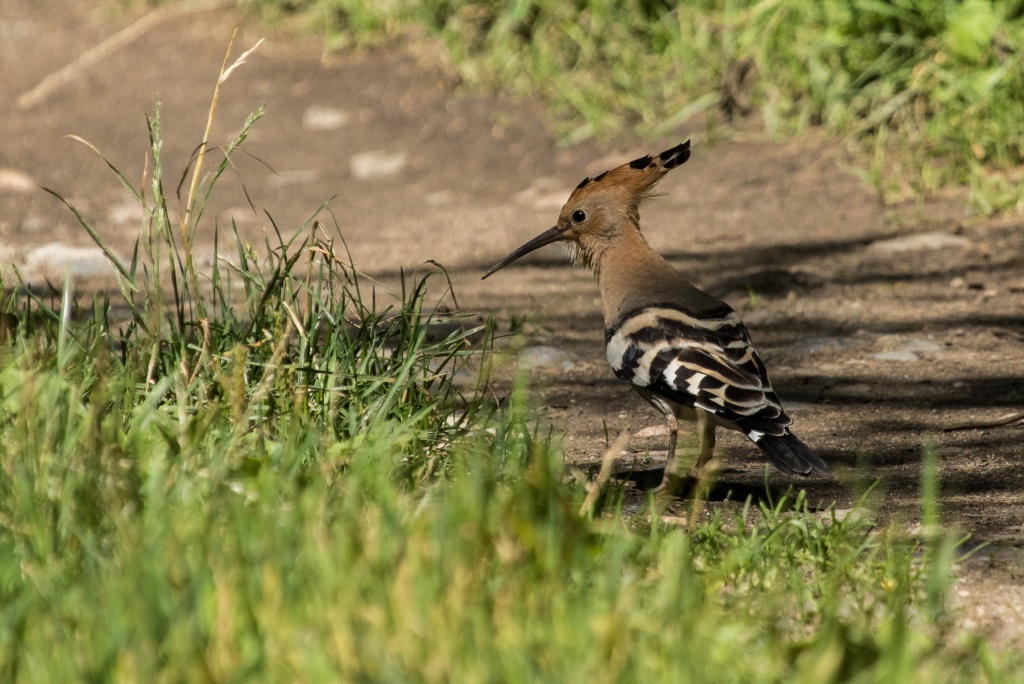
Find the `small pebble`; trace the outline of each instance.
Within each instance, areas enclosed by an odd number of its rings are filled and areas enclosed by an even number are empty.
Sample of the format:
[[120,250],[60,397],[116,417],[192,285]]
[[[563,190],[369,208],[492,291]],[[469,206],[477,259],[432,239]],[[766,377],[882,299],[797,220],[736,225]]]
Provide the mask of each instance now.
[[886,361],[909,362],[917,361],[919,357],[915,354],[907,351],[889,351],[877,353],[870,357],[877,360]]
[[930,232],[877,241],[872,243],[867,247],[869,251],[893,254],[920,251],[928,251],[951,248],[966,248],[971,246],[971,241],[964,237],[938,232]]
[[669,429],[667,425],[657,425],[644,428],[634,434],[634,439],[642,439],[666,437],[669,433]]
[[378,150],[354,154],[350,159],[350,166],[353,176],[361,180],[367,180],[392,176],[398,174],[406,165],[408,155],[404,152],[388,153]]
[[520,363],[526,367],[547,369],[570,370],[575,366],[575,360],[569,352],[552,346],[539,345],[522,349],[519,355]]
[[328,130],[335,130],[344,126],[348,123],[350,116],[348,112],[338,109],[319,106],[312,106],[303,113],[302,122],[303,127],[309,130],[323,131]]
[[27,174],[18,170],[10,168],[0,168],[0,191],[6,191],[26,193],[36,190],[38,186],[35,180]]

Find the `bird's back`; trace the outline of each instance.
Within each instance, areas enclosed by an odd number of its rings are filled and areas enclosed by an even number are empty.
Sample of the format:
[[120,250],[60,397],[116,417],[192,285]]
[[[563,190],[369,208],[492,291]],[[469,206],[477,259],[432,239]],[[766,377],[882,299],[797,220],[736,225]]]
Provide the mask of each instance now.
[[621,262],[602,266],[600,277],[606,325],[605,335],[608,360],[617,376],[681,406],[709,411],[726,424],[741,424],[760,433],[782,435],[792,421],[783,409],[772,386],[765,367],[753,346],[748,331],[737,313],[726,303],[696,288],[645,243],[633,246],[634,262],[623,269]]

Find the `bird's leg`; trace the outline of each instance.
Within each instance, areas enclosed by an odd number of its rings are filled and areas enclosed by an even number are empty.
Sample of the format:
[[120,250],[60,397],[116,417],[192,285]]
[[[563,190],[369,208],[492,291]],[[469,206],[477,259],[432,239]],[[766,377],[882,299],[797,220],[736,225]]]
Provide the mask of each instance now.
[[716,440],[715,436],[716,426],[712,420],[710,414],[703,411],[697,411],[697,429],[699,441],[699,455],[697,465],[698,472],[702,471],[706,465],[710,462],[713,457]]
[[656,491],[674,495],[681,489],[682,479],[680,474],[677,470],[676,450],[678,438],[679,423],[678,418],[672,411],[667,414],[669,433],[669,441],[666,465],[662,481]]

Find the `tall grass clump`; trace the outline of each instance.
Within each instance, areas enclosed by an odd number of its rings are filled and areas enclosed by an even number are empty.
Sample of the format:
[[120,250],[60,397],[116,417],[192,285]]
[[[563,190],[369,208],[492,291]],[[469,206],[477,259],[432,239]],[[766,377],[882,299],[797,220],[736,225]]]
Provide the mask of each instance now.
[[184,175],[176,193],[180,206],[176,212],[165,188],[159,108],[147,121],[151,144],[149,190],[134,187],[112,162],[103,159],[142,208],[145,218],[129,264],[123,264],[79,210],[62,199],[108,257],[130,317],[114,331],[107,316],[73,340],[83,350],[105,344],[117,352],[108,355],[117,375],[136,379],[131,391],[144,400],[160,383],[177,404],[182,423],[194,415],[213,422],[217,410],[227,410],[234,429],[227,456],[262,450],[262,439],[249,430],[257,423],[273,425],[278,418],[329,426],[338,439],[355,440],[370,426],[380,430],[392,422],[402,425],[403,456],[415,460],[426,453],[433,466],[439,450],[472,418],[479,404],[463,399],[451,380],[469,355],[468,339],[485,331],[480,327],[467,329],[456,315],[429,313],[426,303],[428,278],[402,279],[402,292],[390,306],[382,306],[319,217],[324,206],[286,239],[271,217],[260,250],[243,240],[232,223],[231,250],[225,256],[218,228],[211,230],[214,258],[207,273],[199,270],[194,246],[212,193],[262,112],[262,107],[246,118],[236,139],[217,152],[221,160],[204,176],[204,163],[211,154],[209,138],[221,82],[250,54],[246,53],[229,67],[226,57],[204,137],[190,163],[191,177]]
[[[561,454],[531,419],[525,388],[518,384],[505,407],[483,410],[473,396],[460,397],[451,379],[453,365],[465,360],[469,330],[432,335],[422,282],[413,283],[391,310],[379,311],[314,218],[292,238],[268,241],[261,257],[235,234],[237,257],[200,271],[193,242],[223,164],[201,177],[205,136],[182,209],[174,213],[163,190],[159,115],[152,116],[150,193],[135,192],[147,218],[133,259],[122,265],[108,248],[129,313],[119,328],[102,302],[83,323],[71,319],[70,283],[58,308],[32,297],[21,309],[17,334],[0,342],[0,668],[2,681],[738,681],[972,681],[1001,678],[1012,666],[978,638],[956,632],[944,601],[952,546],[943,541],[931,501],[924,547],[860,514],[812,513],[803,498],[744,509],[684,528],[664,524],[654,509],[626,520],[612,495],[591,501],[582,515],[583,490],[566,479]],[[99,245],[101,235],[76,211]]]
[[178,421],[179,400],[159,390],[134,406],[126,406],[117,382],[101,383],[85,398],[76,382],[54,368],[4,383],[0,486],[0,661],[5,681],[355,680],[374,681],[782,681],[975,681],[1003,673],[1005,666],[980,639],[959,637],[924,597],[925,580],[939,569],[919,563],[905,540],[854,516],[842,519],[787,512],[785,504],[681,529],[637,521],[633,529],[612,518],[593,521],[577,513],[581,492],[564,483],[561,458],[516,409],[456,446],[445,477],[410,489],[394,473],[392,435],[378,429],[340,458],[332,448],[338,440],[307,422],[278,420],[287,432],[256,427],[272,457],[263,468],[224,469],[233,427],[227,419]]
[[758,112],[767,133],[795,133],[817,125],[845,138],[870,179],[892,200],[927,193],[950,183],[969,183],[973,210],[989,213],[1001,209],[1024,210],[1020,187],[1024,140],[1019,122],[1024,106],[1024,5],[1018,0],[899,0],[895,2],[862,2],[858,0],[691,0],[676,3],[656,0],[519,1],[411,0],[371,3],[333,0],[240,0],[241,4],[270,14],[305,10],[343,42],[373,42],[416,24],[442,37],[461,76],[472,84],[540,96],[551,104],[567,141],[631,130],[646,135],[662,135],[702,113],[709,124]]

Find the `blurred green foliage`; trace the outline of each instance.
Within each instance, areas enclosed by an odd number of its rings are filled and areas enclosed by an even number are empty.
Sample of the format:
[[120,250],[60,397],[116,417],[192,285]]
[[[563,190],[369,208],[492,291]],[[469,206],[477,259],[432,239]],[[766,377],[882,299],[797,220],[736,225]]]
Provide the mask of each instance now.
[[462,78],[475,86],[540,96],[550,104],[565,141],[629,131],[648,136],[663,135],[701,113],[713,123],[758,111],[768,134],[793,134],[817,124],[846,139],[868,177],[890,199],[919,196],[951,183],[970,184],[972,209],[983,213],[1024,207],[1021,178],[1024,155],[1024,2],[1017,0],[695,0],[672,2],[668,0],[493,0],[479,3],[462,0],[239,0],[243,6],[272,16],[303,13],[328,32],[335,45],[376,43],[418,25],[443,39]]

